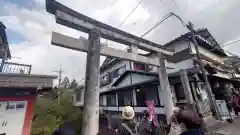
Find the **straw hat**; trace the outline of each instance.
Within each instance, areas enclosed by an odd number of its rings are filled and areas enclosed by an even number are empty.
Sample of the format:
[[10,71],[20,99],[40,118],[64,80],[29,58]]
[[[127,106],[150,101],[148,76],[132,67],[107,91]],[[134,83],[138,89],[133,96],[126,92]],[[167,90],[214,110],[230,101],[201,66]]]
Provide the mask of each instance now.
[[124,119],[129,120],[133,119],[135,115],[134,109],[130,106],[127,106],[123,108],[122,111],[122,116]]

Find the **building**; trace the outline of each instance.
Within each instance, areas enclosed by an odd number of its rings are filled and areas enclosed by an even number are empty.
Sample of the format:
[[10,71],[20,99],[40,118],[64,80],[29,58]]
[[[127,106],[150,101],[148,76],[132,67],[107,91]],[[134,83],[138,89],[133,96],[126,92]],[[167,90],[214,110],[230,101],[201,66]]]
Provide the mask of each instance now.
[[57,76],[47,75],[41,75],[31,74],[31,70],[32,66],[31,65],[15,63],[7,62],[8,59],[11,59],[11,55],[7,39],[7,36],[5,32],[5,27],[0,21],[0,59],[2,60],[0,70],[0,123],[1,125],[0,130],[0,134],[28,135],[30,135],[31,128],[31,124],[34,112],[34,107],[36,100],[36,96],[40,93],[52,90],[53,83],[53,79],[57,79]]
[[[157,67],[139,63],[132,62],[124,60],[107,57],[100,68],[100,95],[99,99],[100,109],[104,112],[111,115],[118,115],[123,107],[127,105],[130,105],[134,107],[136,113],[141,114],[143,110],[147,110],[146,100],[153,100],[154,102],[159,120],[165,120],[163,100],[164,98],[160,88],[157,71]],[[174,63],[174,67],[169,66],[167,69],[169,76],[169,81],[171,86],[173,102],[177,105],[186,104],[185,95],[179,73],[179,70],[185,69],[188,75],[189,81],[193,95],[194,100],[198,102],[203,115],[209,115],[210,109],[204,84],[201,73],[199,75],[199,64],[196,55],[196,51],[190,37],[191,37],[191,33],[187,33],[164,45],[175,50],[174,56],[166,56],[167,61]],[[197,32],[197,41],[199,45],[199,50],[207,72],[208,72],[209,81],[212,86],[216,99],[221,99],[220,93],[230,93],[230,89],[237,88],[239,83],[236,79],[238,73],[235,69],[237,68],[230,64],[226,64],[226,60],[228,56],[213,37],[207,29],[199,29]],[[143,54],[150,57],[157,57],[156,53]],[[83,94],[77,98],[81,101],[83,101]],[[219,89],[215,90],[216,84],[220,84]],[[84,104],[82,102],[78,105]]]

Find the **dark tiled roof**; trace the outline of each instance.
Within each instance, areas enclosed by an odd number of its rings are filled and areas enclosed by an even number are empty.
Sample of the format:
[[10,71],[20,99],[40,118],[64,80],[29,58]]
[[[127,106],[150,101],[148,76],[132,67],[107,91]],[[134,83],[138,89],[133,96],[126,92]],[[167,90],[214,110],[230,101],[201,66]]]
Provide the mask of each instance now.
[[[212,52],[216,53],[223,56],[227,56],[226,54],[218,43],[211,34],[208,30],[209,29],[203,28],[205,29],[200,29],[196,30],[196,34],[200,36],[204,39],[210,43],[208,43],[203,41],[198,37],[197,36],[197,41],[199,44],[201,46],[209,50],[212,50]],[[188,40],[191,36],[191,34],[192,33],[188,32],[173,40],[164,45],[164,46],[168,47],[172,45],[174,43],[178,41],[184,40]]]

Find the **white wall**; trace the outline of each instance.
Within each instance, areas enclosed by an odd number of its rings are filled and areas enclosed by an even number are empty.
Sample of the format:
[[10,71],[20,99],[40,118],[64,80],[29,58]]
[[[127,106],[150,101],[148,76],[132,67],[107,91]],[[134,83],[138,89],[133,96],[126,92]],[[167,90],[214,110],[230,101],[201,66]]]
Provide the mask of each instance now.
[[187,41],[180,41],[176,42],[169,46],[169,48],[175,49],[174,50],[174,52],[179,52],[188,48],[190,48],[190,43]]
[[121,60],[123,61],[120,61],[115,64],[111,67],[110,67],[104,71],[104,72],[99,75],[102,76],[103,76],[107,73],[119,68],[125,65],[126,65],[126,70],[129,70],[130,69],[130,65],[129,61],[125,60]]
[[[200,54],[202,54],[213,60],[218,62],[222,64],[224,64],[224,60],[223,57],[221,57],[215,54],[204,48],[200,46],[198,47],[199,49]],[[191,44],[191,48],[192,54],[196,54],[196,52],[195,48],[193,44]]]
[[[102,73],[101,72],[100,76],[104,76],[105,75],[109,72],[111,72],[125,65],[126,65],[126,70],[130,70],[130,62],[126,60],[123,60],[116,63],[116,64],[106,70]],[[118,78],[117,76],[115,79],[114,77],[112,83],[109,84],[101,87],[100,90],[100,92],[102,92],[106,91],[111,88],[113,82],[115,82]]]
[[193,60],[194,59],[189,58],[191,59],[184,60],[177,63],[176,64],[176,68],[174,69],[167,69],[167,73],[172,73],[177,72],[181,69],[186,69],[193,68],[194,67]]
[[[132,84],[143,82],[156,78],[153,76],[148,76],[134,73],[132,75]],[[126,78],[125,77],[123,81],[122,79],[122,82],[118,84],[118,87],[123,87],[124,86],[131,85],[131,78],[130,73]]]

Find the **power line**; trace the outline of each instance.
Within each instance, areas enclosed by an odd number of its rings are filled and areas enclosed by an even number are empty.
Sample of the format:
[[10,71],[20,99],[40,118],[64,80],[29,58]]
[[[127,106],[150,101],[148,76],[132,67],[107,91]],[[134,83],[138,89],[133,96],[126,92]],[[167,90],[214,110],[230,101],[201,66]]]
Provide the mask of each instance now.
[[181,11],[176,1],[174,0],[171,1],[175,4],[179,11]]
[[110,5],[106,5],[104,8],[104,9],[110,6],[112,6],[119,0],[113,0]]
[[119,24],[118,28],[121,27],[132,14],[139,6],[142,2],[144,0],[140,0],[136,6],[135,7],[125,19]]
[[[136,6],[134,8],[126,17],[117,27],[118,28],[120,28],[130,17],[133,13],[139,6],[142,2],[144,0],[140,0]],[[107,39],[105,43],[109,42],[108,41]]]
[[240,41],[240,39],[236,40],[232,42],[222,45],[221,47],[229,46],[230,45],[236,43]]
[[[240,39],[239,39],[237,40],[236,40],[232,42],[225,44],[219,47],[221,47],[221,48],[231,45],[235,43],[240,42]],[[210,52],[215,50],[215,48],[216,50],[218,46],[216,44],[213,48],[213,49],[210,50]]]
[[168,11],[171,12],[170,8],[165,4],[163,0],[159,0]]
[[148,34],[158,26],[171,16],[172,16],[172,13],[169,13],[166,15],[160,20],[151,28],[146,32],[142,35],[140,36],[142,37],[146,36]]

